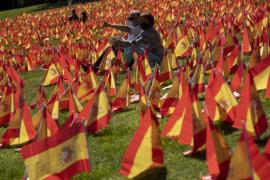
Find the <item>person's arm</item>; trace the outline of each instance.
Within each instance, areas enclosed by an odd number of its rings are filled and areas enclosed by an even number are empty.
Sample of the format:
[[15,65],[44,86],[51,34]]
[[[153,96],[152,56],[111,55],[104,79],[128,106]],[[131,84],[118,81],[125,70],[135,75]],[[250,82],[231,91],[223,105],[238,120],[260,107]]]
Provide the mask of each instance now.
[[118,30],[129,33],[131,33],[131,27],[125,25],[117,24],[112,24],[105,22],[104,21],[103,28],[107,27],[111,27]]

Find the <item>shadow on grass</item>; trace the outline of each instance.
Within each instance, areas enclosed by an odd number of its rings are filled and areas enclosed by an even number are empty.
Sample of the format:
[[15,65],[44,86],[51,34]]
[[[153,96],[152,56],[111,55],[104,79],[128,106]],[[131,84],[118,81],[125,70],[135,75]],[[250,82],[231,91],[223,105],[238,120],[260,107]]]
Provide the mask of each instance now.
[[237,131],[237,129],[234,129],[232,126],[232,124],[225,123],[221,123],[217,125],[216,126],[220,132],[224,135],[228,135],[233,133]]
[[199,151],[191,155],[187,155],[183,156],[189,159],[196,159],[200,161],[206,161],[206,151],[204,150],[200,150],[202,151]]

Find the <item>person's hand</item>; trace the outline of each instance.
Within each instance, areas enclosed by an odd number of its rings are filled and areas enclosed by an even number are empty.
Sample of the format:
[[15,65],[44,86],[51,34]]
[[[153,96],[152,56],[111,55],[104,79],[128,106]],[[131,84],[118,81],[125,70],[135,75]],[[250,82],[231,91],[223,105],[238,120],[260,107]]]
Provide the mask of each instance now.
[[112,25],[107,22],[104,22],[102,28],[106,28],[111,26]]

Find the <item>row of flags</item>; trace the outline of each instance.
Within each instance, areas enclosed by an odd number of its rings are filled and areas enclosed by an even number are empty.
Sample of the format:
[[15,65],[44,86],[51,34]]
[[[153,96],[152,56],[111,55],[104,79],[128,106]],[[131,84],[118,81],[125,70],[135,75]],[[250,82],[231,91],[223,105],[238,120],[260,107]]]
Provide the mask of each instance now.
[[[246,1],[244,5],[241,0],[233,2],[221,1],[152,1],[151,10],[148,3],[142,1],[137,8],[143,11],[150,10],[157,16],[157,28],[161,33],[163,44],[165,48],[165,56],[161,66],[151,69],[148,62],[147,49],[143,55],[133,52],[135,62],[132,69],[128,69],[120,49],[115,53],[106,38],[118,34],[114,30],[98,31],[99,24],[94,20],[115,18],[119,23],[128,9],[135,3],[130,1],[124,5],[118,0],[113,0],[115,6],[106,6],[101,9],[101,3],[91,3],[77,8],[91,9],[90,21],[86,24],[74,23],[63,24],[65,14],[69,9],[52,10],[32,15],[24,14],[13,19],[7,19],[0,24],[5,27],[0,37],[0,56],[2,60],[0,64],[0,85],[1,99],[0,125],[5,128],[1,141],[2,147],[22,146],[20,152],[26,164],[26,172],[24,178],[36,179],[69,178],[77,173],[90,171],[90,159],[86,134],[97,134],[107,127],[114,113],[120,113],[133,103],[138,102],[140,109],[140,123],[123,156],[119,172],[129,178],[133,178],[150,169],[164,167],[164,155],[161,137],[166,137],[192,148],[184,155],[191,155],[206,149],[206,159],[210,177],[220,179],[267,179],[269,162],[269,141],[262,155],[253,139],[258,138],[268,129],[267,119],[260,100],[270,98],[270,74],[269,7],[266,2],[259,4],[253,1]],[[48,69],[46,75],[30,105],[25,102],[24,95],[25,82],[17,72],[24,71],[33,71],[38,68]],[[216,126],[225,124],[242,131],[234,152],[228,145]],[[68,118],[62,125],[58,122],[60,111],[68,111]],[[117,90],[116,81],[122,72],[125,77]],[[45,92],[46,86],[53,86],[54,89],[49,98]],[[168,120],[162,129],[159,124],[159,117],[164,117]],[[90,66],[103,56],[99,68]],[[60,41],[56,48],[51,44],[54,39]],[[30,109],[37,109],[36,113],[32,117]],[[81,69],[83,64],[90,65],[86,70]],[[167,83],[171,85],[163,90]],[[19,38],[14,38],[17,33]]]

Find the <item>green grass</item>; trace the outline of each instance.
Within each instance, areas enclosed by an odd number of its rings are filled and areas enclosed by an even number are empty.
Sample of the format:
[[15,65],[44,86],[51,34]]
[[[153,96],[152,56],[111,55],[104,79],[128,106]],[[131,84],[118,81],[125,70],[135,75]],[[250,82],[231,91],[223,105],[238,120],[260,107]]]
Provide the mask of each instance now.
[[[95,136],[92,135],[88,136],[89,149],[91,166],[91,172],[80,174],[75,176],[74,179],[125,179],[117,173],[121,165],[122,156],[130,141],[138,125],[139,119],[139,109],[138,104],[133,104],[124,112],[114,114],[113,118],[108,128],[104,129],[102,132]],[[205,153],[200,153],[192,157],[186,157],[182,155],[182,152],[189,149],[189,147],[181,145],[174,141],[164,138],[163,137],[162,142],[164,149],[165,161],[164,163],[168,171],[167,180],[182,179],[197,179],[201,176],[207,174],[207,166],[205,158]],[[24,173],[24,163],[18,152],[14,149],[0,149],[0,172],[1,176],[0,179],[19,179]],[[24,90],[27,103],[30,103],[34,97],[37,90],[38,86],[42,81],[45,75],[45,72],[40,70],[33,72],[27,72],[20,74],[25,80],[26,84]],[[229,145],[233,148],[239,137],[240,131],[236,131],[230,132],[230,128],[222,128],[221,131],[224,135]],[[270,101],[262,100],[265,112],[270,120],[269,109]],[[263,150],[264,145],[269,134],[267,131],[258,144],[261,150]],[[61,112],[59,120],[64,121],[67,116],[68,112]],[[168,120],[164,117],[161,121],[160,131]],[[49,95],[52,89],[52,87],[46,89],[47,94]],[[118,79],[118,84],[120,84],[124,74]],[[3,132],[5,128],[0,128],[0,136]]]

